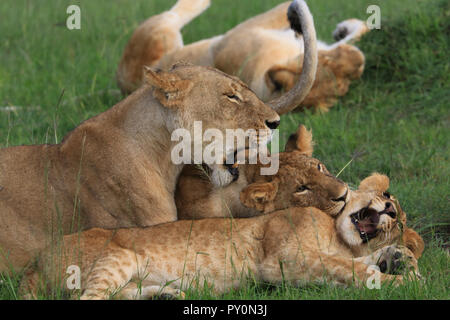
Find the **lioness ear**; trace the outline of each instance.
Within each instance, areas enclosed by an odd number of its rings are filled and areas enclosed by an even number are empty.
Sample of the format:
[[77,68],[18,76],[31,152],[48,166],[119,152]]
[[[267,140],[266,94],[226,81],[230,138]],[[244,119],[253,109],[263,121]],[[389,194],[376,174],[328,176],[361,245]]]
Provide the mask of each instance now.
[[389,188],[389,178],[385,175],[377,173],[372,173],[372,175],[366,178],[362,181],[361,182],[359,186],[359,190],[368,192],[371,191],[386,192]]
[[411,250],[417,260],[420,258],[423,252],[424,248],[424,242],[421,236],[415,231],[411,229],[406,227],[403,232],[403,234],[402,238],[404,246]]
[[308,131],[305,126],[301,125],[297,129],[296,133],[291,135],[285,147],[285,152],[298,151],[310,157],[312,156],[313,152],[313,147],[314,143],[312,139],[312,131]]
[[144,77],[147,84],[151,85],[154,89],[153,93],[156,99],[163,105],[167,107],[172,107],[181,105],[182,101],[187,95],[193,87],[193,83],[189,80],[183,80],[177,75],[173,73],[161,71],[155,71],[148,67],[144,67]]
[[240,199],[243,205],[249,208],[253,208],[259,211],[264,213],[269,212],[275,210],[273,201],[278,191],[278,187],[279,183],[278,179],[275,179],[271,182],[259,183],[255,183],[251,184],[242,190],[240,194]]

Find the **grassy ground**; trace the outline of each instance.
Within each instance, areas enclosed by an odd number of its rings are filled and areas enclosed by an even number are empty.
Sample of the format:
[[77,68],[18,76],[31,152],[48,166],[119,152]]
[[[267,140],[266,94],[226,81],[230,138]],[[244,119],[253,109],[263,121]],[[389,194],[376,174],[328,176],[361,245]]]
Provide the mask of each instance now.
[[[281,134],[283,141],[302,122],[313,129],[316,142],[316,156],[324,161],[331,172],[337,173],[357,154],[361,154],[341,173],[341,178],[353,185],[375,170],[391,176],[391,190],[400,200],[409,217],[409,223],[426,239],[426,251],[420,261],[421,272],[427,280],[425,284],[410,283],[401,288],[376,290],[341,289],[330,286],[311,286],[306,288],[276,287],[250,285],[247,289],[223,295],[227,299],[450,299],[449,251],[450,213],[448,209],[450,183],[449,145],[450,95],[449,45],[450,33],[450,7],[445,0],[389,0],[314,0],[309,3],[314,16],[319,37],[331,42],[331,33],[337,23],[351,17],[367,19],[366,9],[371,3],[381,6],[382,29],[370,32],[358,46],[366,53],[367,65],[363,78],[352,85],[350,92],[327,114],[303,113],[283,116]],[[138,23],[148,17],[170,7],[176,1],[158,0],[122,0],[46,1],[2,0],[0,4],[0,106],[25,106],[16,112],[0,112],[0,146],[59,142],[65,134],[83,120],[107,109],[121,98],[113,92],[116,88],[114,76],[124,45]],[[214,0],[211,8],[184,30],[185,43],[225,32],[240,21],[271,8],[280,0],[248,0],[242,1]],[[68,31],[65,26],[66,9],[69,4],[79,4],[82,12],[82,30]],[[15,299],[18,277],[5,278],[0,286],[0,299]],[[208,292],[188,292],[190,298],[212,298]],[[61,108],[55,107],[63,91]]]

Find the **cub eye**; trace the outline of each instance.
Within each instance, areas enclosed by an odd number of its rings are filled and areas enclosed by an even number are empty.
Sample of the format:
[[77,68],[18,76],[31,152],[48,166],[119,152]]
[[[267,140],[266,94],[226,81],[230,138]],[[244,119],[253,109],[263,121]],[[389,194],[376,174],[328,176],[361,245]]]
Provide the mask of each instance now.
[[323,166],[320,164],[318,164],[318,170],[321,172],[323,172]]
[[310,190],[307,186],[301,185],[303,186],[299,186],[296,191],[297,192],[303,192],[309,190]]
[[237,95],[231,94],[226,94],[227,98],[231,99],[232,100],[236,100],[234,101],[240,102],[241,100]]
[[391,197],[390,193],[388,192],[383,192],[383,196],[386,198],[390,199]]

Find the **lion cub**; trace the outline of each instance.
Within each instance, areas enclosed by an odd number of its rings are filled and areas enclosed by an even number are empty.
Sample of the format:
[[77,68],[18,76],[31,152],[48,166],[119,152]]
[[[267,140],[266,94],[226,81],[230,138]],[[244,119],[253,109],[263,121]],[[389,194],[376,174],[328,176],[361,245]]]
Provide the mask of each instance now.
[[[261,164],[247,164],[239,166],[239,174],[236,181],[222,188],[214,187],[205,171],[193,165],[185,166],[179,178],[175,195],[178,214],[178,219],[194,219],[218,217],[234,217],[241,218],[254,216],[290,207],[315,207],[331,215],[337,215],[345,205],[348,192],[348,188],[346,184],[329,173],[326,168],[318,159],[312,158],[313,148],[312,134],[301,124],[295,134],[291,135],[285,148],[285,152],[279,153],[279,169],[276,175],[270,176],[260,175]],[[240,196],[241,190],[246,195],[241,203]],[[276,197],[281,184],[283,191]]]
[[[277,284],[286,281],[295,284],[326,281],[346,285],[362,286],[371,274],[368,270],[370,265],[377,265],[381,270],[389,273],[379,273],[381,283],[392,282],[396,285],[402,283],[403,275],[397,275],[401,261],[417,272],[417,260],[423,247],[413,246],[409,249],[400,245],[393,245],[401,242],[402,232],[406,227],[406,216],[395,199],[385,193],[390,180],[385,176],[374,175],[361,182],[359,191],[351,191],[350,200],[336,219],[315,208],[292,208],[261,216],[245,219],[226,219],[222,218],[182,221],[144,228],[111,230],[95,229],[64,237],[62,259],[57,259],[48,251],[43,254],[37,269],[31,271],[22,283],[22,292],[30,292],[34,298],[41,287],[41,280],[49,287],[64,283],[62,276],[70,265],[80,266],[82,273],[81,299],[106,299],[112,296],[129,299],[145,299],[161,294],[183,297],[182,289],[210,286],[218,295],[229,289],[243,286],[247,278]],[[60,273],[55,274],[49,271],[48,264],[53,264]]]

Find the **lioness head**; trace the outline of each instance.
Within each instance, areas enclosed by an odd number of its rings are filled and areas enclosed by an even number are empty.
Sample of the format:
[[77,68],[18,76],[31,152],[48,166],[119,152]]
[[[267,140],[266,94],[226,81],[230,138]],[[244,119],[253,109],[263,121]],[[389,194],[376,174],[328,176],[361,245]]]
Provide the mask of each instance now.
[[[214,164],[205,162],[214,169],[215,164],[224,163],[225,158],[237,151],[234,144],[226,145],[226,134],[228,130],[238,130],[243,134],[249,130],[256,131],[258,142],[265,144],[270,141],[272,130],[276,129],[280,122],[280,117],[274,110],[264,103],[239,79],[212,68],[196,66],[185,63],[177,63],[169,72],[155,71],[149,68],[145,68],[145,77],[147,84],[153,87],[153,95],[160,104],[169,110],[169,128],[187,130],[191,138],[191,159],[193,164],[195,150],[200,146],[202,151],[218,136],[204,138],[205,130],[212,129],[222,134],[221,155],[218,154]],[[201,121],[201,129],[194,130],[194,121]]]
[[240,197],[242,203],[249,208],[254,208],[263,212],[269,212],[284,209],[290,207],[315,207],[331,215],[336,215],[343,209],[347,200],[348,188],[346,184],[329,173],[325,166],[317,159],[312,157],[313,149],[312,134],[304,126],[300,126],[296,133],[291,136],[286,146],[286,152],[279,154],[280,162],[280,167],[278,173],[273,176],[265,176],[266,181],[253,183],[242,190]]
[[346,243],[360,252],[369,252],[394,243],[402,244],[412,251],[417,260],[421,255],[424,247],[423,239],[414,231],[406,227],[406,214],[401,208],[399,202],[391,195],[387,191],[389,187],[389,177],[379,174],[373,174],[361,182],[358,190],[350,192],[349,200],[345,208],[336,221],[336,226],[339,233],[342,238]]

